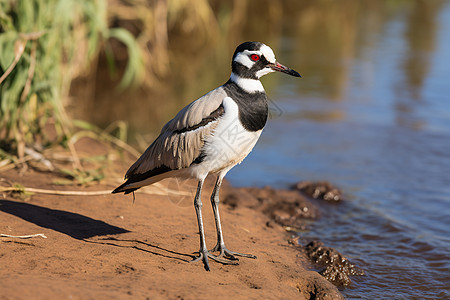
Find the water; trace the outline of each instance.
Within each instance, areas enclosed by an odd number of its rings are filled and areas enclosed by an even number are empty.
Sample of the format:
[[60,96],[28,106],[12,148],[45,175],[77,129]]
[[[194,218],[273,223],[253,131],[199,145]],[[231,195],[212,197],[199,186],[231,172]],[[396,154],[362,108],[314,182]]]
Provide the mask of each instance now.
[[262,79],[271,100],[272,116],[255,149],[243,163],[229,172],[227,177],[236,187],[249,185],[283,187],[302,180],[328,180],[343,190],[347,200],[338,205],[322,204],[322,218],[312,224],[310,230],[300,234],[303,240],[319,238],[327,246],[334,247],[366,272],[366,276],[354,277],[352,285],[341,291],[347,298],[380,299],[450,299],[450,154],[450,2],[438,0],[384,1],[345,0],[335,1],[249,1],[240,1],[242,14],[234,14],[228,2],[218,2],[213,8],[224,34],[220,41],[192,53],[189,38],[185,44],[175,46],[171,53],[174,71],[170,79],[158,84],[159,93],[145,95],[145,99],[126,94],[126,98],[113,95],[109,84],[96,98],[96,109],[79,99],[76,106],[80,109],[86,108],[82,117],[104,127],[115,120],[126,119],[136,132],[157,134],[160,127],[184,105],[226,81],[230,71],[228,59],[239,42],[246,40],[262,40],[274,48],[280,62],[300,72],[304,77],[300,79],[281,74],[272,74]]
[[[434,34],[434,44],[416,48],[404,35],[408,31],[405,13],[397,13],[384,24],[383,34],[370,33],[359,41],[370,46],[360,47],[353,57],[336,63],[344,64],[346,81],[338,96],[329,91],[322,92],[310,86],[303,91],[297,86],[312,85],[319,78],[312,78],[299,67],[303,80],[298,83],[289,78],[284,78],[270,91],[275,111],[282,113],[270,121],[256,148],[243,164],[230,172],[228,177],[234,185],[268,185],[282,187],[300,180],[327,180],[342,188],[348,200],[342,205],[325,205],[322,219],[313,224],[310,231],[300,234],[304,240],[317,238],[347,256],[351,261],[365,270],[367,276],[355,278],[353,284],[342,291],[346,298],[385,299],[450,299],[450,165],[450,3],[446,3],[436,15],[435,31],[423,34]],[[309,56],[322,69],[332,68],[327,60]],[[293,57],[294,48],[285,47],[279,57]],[[288,35],[286,45],[296,44]]]

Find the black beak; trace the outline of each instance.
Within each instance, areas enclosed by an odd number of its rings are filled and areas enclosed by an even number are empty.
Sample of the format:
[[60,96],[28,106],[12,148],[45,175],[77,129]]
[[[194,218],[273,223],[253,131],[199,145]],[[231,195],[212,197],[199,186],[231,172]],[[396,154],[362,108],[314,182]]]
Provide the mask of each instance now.
[[299,77],[301,77],[301,75],[297,72],[296,71],[285,66],[277,62],[273,63],[275,64],[269,64],[270,68],[271,68],[275,71],[283,72],[284,73],[288,74],[292,76]]

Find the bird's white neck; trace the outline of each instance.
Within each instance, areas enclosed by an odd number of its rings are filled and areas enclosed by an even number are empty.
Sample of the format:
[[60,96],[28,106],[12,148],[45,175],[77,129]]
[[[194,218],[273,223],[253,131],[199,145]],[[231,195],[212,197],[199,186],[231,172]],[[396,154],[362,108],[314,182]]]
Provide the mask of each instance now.
[[257,79],[242,78],[233,72],[232,71],[230,78],[230,80],[236,84],[244,90],[249,93],[264,92],[265,92],[262,83]]

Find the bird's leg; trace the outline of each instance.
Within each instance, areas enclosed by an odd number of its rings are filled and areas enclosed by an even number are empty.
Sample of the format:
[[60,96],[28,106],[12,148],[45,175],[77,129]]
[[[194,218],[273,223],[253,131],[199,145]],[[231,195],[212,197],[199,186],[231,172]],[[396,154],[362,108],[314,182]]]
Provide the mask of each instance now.
[[202,260],[204,264],[204,268],[208,271],[210,271],[209,263],[208,260],[208,256],[214,260],[224,264],[236,264],[235,262],[231,262],[227,260],[224,260],[220,258],[217,258],[209,253],[206,246],[204,231],[202,216],[201,210],[202,206],[201,197],[201,192],[203,184],[203,180],[200,180],[198,184],[196,195],[194,200],[194,204],[197,216],[198,223],[200,235],[200,243],[199,256],[195,258],[190,262],[196,262]]
[[221,226],[219,210],[218,208],[220,200],[219,199],[219,192],[223,177],[219,175],[215,184],[213,192],[211,196],[211,202],[213,209],[215,219],[217,235],[217,243],[215,247],[210,252],[219,251],[220,253],[217,258],[223,257],[232,260],[239,260],[234,256],[239,256],[251,258],[256,258],[256,256],[249,254],[245,254],[232,251],[227,249],[224,243],[223,235]]

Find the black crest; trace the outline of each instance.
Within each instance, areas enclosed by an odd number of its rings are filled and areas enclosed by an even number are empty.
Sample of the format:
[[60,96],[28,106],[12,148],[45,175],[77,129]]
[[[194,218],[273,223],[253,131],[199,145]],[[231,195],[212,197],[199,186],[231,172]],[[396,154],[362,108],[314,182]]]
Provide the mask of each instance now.
[[233,55],[232,60],[233,58],[233,61],[237,54],[246,50],[253,51],[259,50],[263,44],[259,42],[244,42],[237,47]]

